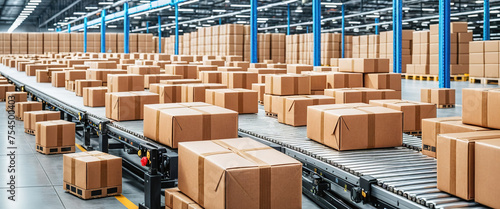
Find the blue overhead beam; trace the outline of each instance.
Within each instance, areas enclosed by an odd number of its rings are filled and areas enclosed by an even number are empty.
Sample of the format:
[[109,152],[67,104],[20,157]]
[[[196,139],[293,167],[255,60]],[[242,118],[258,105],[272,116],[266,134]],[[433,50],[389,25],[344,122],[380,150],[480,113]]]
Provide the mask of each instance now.
[[161,16],[158,15],[158,26],[159,24],[158,31],[158,53],[162,53],[162,39],[161,41],[162,37],[161,24]]
[[345,58],[345,6],[343,3],[341,7],[342,11],[342,32],[341,30],[342,34],[342,45],[341,58]]
[[379,24],[379,18],[375,18],[375,24],[376,22],[375,29],[375,34],[378,35],[379,35],[379,27],[378,22]]
[[178,55],[179,53],[179,33],[178,16],[179,18],[178,4],[175,4],[175,55]]
[[401,64],[402,58],[402,1],[404,0],[396,0],[393,4],[393,58],[393,72],[397,73],[401,73],[402,71],[402,62]]
[[124,53],[128,54],[129,52],[129,35],[130,31],[129,14],[129,7],[128,2],[125,2],[124,5],[124,17],[123,15],[124,21]]
[[287,4],[287,35],[290,35],[290,27],[291,17],[291,13],[290,4]]
[[483,17],[484,18],[483,23],[483,41],[490,40],[490,9],[489,0],[484,0],[483,5],[484,12]]
[[313,10],[313,35],[314,39],[313,50],[313,65],[316,66],[321,66],[321,1],[319,0],[313,0],[312,4]]
[[258,61],[258,54],[257,49],[258,51],[257,40],[257,13],[258,1],[256,0],[250,0],[250,6],[251,4],[250,13],[250,44],[251,48],[250,53],[250,59],[251,63],[257,63]]
[[450,0],[439,0],[439,88],[450,88]]
[[105,37],[106,29],[105,18],[106,14],[106,10],[102,10],[101,15],[101,53],[105,53],[106,51],[106,35]]
[[84,20],[84,53],[88,52],[87,51],[87,23],[88,25],[87,21],[87,17],[85,17]]

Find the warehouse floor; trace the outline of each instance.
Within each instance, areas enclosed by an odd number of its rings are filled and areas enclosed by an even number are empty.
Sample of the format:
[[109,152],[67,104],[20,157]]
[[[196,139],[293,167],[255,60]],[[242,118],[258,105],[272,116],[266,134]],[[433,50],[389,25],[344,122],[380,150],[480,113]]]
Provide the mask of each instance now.
[[[7,146],[10,146],[7,142],[7,113],[1,107],[0,114],[0,121],[4,121],[0,126],[0,167],[2,171],[0,174],[0,179],[6,182],[0,182],[0,208],[35,208],[39,209],[48,208],[52,209],[63,208],[137,208],[133,205],[144,201],[143,185],[135,181],[124,173],[123,178],[123,195],[121,196],[84,201],[64,191],[62,185],[62,155],[46,155],[38,154],[35,150],[35,137],[24,133],[23,123],[18,120],[15,127],[16,133],[16,184],[17,189],[15,202],[7,200],[9,194],[6,184],[9,177],[7,170],[9,164],[9,160]],[[438,82],[428,81],[402,80],[402,94],[404,100],[420,101],[420,88],[438,88]],[[475,84],[471,84],[467,82],[452,82],[451,87],[456,89],[456,107],[449,109],[438,109],[438,117],[455,116],[461,115],[461,89],[471,87],[485,87],[485,85]],[[303,197],[303,208],[319,208],[315,204],[305,197]],[[5,106],[4,102],[0,102],[0,107]],[[499,87],[496,85],[488,85],[488,87]],[[76,152],[81,152],[78,148]]]

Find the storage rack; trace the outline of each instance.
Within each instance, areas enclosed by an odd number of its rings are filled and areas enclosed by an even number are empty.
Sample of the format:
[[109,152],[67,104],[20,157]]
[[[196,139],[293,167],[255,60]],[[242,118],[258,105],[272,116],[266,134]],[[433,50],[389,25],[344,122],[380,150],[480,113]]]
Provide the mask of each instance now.
[[[261,107],[258,114],[239,115],[239,136],[252,138],[270,146],[298,160],[303,163],[303,193],[324,208],[422,208],[483,207],[475,202],[467,202],[439,191],[436,187],[436,161],[417,152],[422,143],[418,138],[404,134],[403,143],[407,147],[339,152],[308,139],[305,134],[305,127],[293,127],[278,123],[274,118],[266,117]],[[98,150],[105,152],[118,148],[133,156],[145,157],[149,154],[149,162],[146,169],[137,165],[138,158],[123,158],[123,170],[144,182],[145,199],[139,208],[150,209],[161,209],[162,188],[172,187],[176,185],[177,173],[177,151],[145,138],[142,133],[142,121],[113,122],[102,116],[103,108],[88,108],[74,102],[75,95],[68,96],[41,90],[51,87],[49,83],[36,83],[35,77],[25,77],[24,73],[0,65],[0,73],[20,89],[27,92],[34,99],[42,102],[46,108],[61,111],[67,120],[76,120],[80,125],[82,146],[89,150],[94,149],[91,142],[98,142]],[[71,94],[71,92],[59,89]]]

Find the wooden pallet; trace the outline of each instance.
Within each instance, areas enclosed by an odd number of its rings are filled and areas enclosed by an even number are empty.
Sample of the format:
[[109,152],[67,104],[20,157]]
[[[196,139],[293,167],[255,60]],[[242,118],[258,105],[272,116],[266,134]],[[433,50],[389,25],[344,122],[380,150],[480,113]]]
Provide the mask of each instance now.
[[122,192],[122,186],[110,187],[101,188],[95,189],[84,189],[73,184],[70,184],[66,182],[64,182],[63,186],[65,191],[66,191],[82,199],[91,199],[120,195]]
[[36,147],[36,151],[40,153],[48,155],[53,154],[59,154],[70,153],[74,153],[75,151],[75,146],[54,147],[44,147],[37,144]]
[[266,116],[273,117],[277,118],[277,114],[276,113],[266,112]]
[[495,84],[499,85],[500,83],[500,78],[491,78],[475,77],[470,77],[469,82],[472,83],[489,84]]
[[[429,75],[411,74],[401,74],[402,76],[402,78],[416,80],[436,81],[439,81],[439,76],[437,75]],[[450,75],[450,80],[453,81],[465,81],[469,80],[469,76],[468,74],[465,74],[461,75]]]
[[450,75],[450,80],[453,81],[465,81],[469,80],[469,74],[464,74],[462,75]]
[[422,131],[421,130],[419,131],[404,131],[405,134],[416,136],[421,136],[422,135]]
[[258,104],[264,105],[264,101],[258,101]]
[[25,133],[32,135],[35,135],[35,130],[27,129],[25,127]]
[[454,108],[455,106],[455,104],[450,104],[446,105],[437,105],[437,108],[441,109],[444,108]]

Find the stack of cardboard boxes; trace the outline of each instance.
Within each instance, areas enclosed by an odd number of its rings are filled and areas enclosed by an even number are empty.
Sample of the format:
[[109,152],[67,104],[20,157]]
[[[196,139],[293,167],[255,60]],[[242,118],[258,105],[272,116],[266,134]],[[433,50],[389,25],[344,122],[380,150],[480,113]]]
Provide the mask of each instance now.
[[71,52],[71,35],[68,33],[60,33],[58,34],[59,38],[59,48],[58,52]]
[[[407,64],[412,64],[412,56],[414,44],[414,39],[415,39],[413,30],[402,30],[402,58],[401,56],[402,73],[407,73]],[[393,45],[394,47],[393,38],[393,31],[389,31],[385,32],[380,32],[380,58],[387,58],[391,61],[389,65],[391,73],[393,70]]]
[[299,35],[295,34],[296,35],[287,35],[286,38],[286,63],[291,64],[298,64],[299,58]]
[[263,63],[264,63],[265,60],[267,60],[271,59],[271,55],[270,51],[271,45],[271,41],[272,35],[270,34],[258,34],[258,62]]
[[71,33],[71,37],[70,38],[71,42],[70,49],[71,47],[71,52],[83,52],[84,44],[84,38],[82,33]]
[[[429,74],[430,58],[430,31],[414,31],[413,34],[412,58],[411,64],[406,64],[406,73],[411,74],[417,74],[421,75],[425,74]],[[392,47],[390,50],[392,51]]]
[[500,41],[475,41],[470,43],[469,54],[469,69],[471,77],[480,78],[499,78],[500,74],[500,60],[499,56],[500,48]]
[[0,33],[0,53],[3,54],[11,54],[11,34],[9,33]]
[[12,46],[11,53],[14,54],[27,54],[28,52],[28,34],[26,33],[12,33],[11,40],[12,38]]
[[[473,36],[472,32],[468,32],[467,22],[452,22],[450,26],[451,33],[450,42],[450,74],[452,75],[465,74],[469,73],[469,42],[473,40],[472,38]],[[434,75],[439,75],[439,24],[435,24],[430,26],[430,63],[429,74]]]
[[31,54],[43,54],[43,34],[41,33],[28,33],[28,53]]
[[333,58],[340,58],[341,56],[341,40],[342,42],[341,34],[335,33],[336,34],[328,33],[325,33],[321,34],[321,64],[324,65],[331,65],[330,61],[332,57]]
[[105,50],[108,53],[117,53],[118,51],[118,45],[124,45],[122,41],[120,44],[118,44],[117,39],[117,33],[106,33],[106,37],[105,44],[106,45]]

